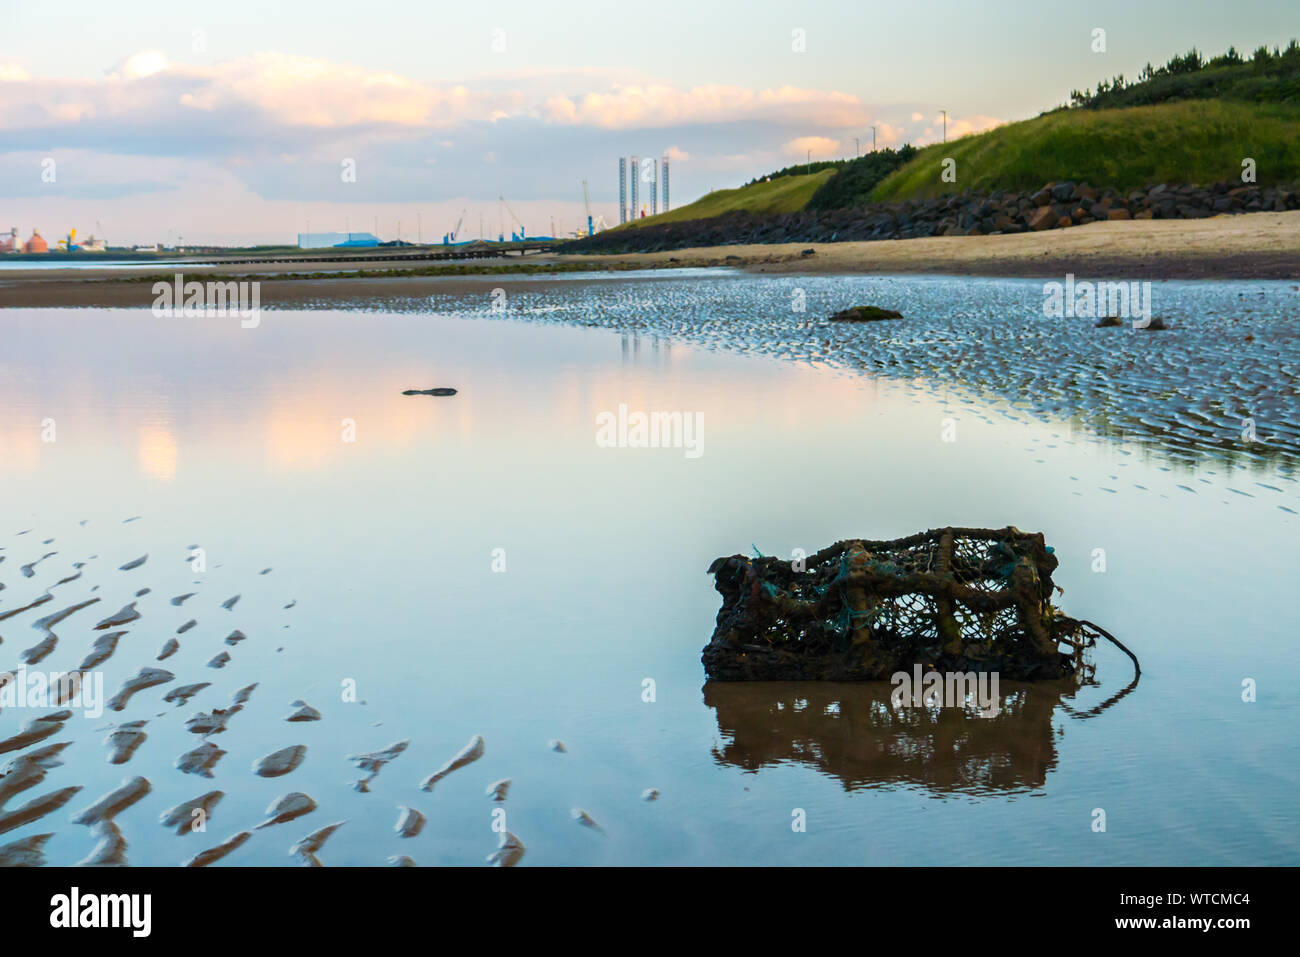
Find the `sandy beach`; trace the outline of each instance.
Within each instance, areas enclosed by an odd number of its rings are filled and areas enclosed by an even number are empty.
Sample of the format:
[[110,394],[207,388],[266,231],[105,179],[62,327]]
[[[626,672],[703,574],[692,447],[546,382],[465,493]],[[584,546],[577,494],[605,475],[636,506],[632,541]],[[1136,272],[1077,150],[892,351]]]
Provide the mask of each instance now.
[[[391,294],[410,295],[425,287],[446,291],[450,282],[473,289],[489,281],[493,272],[516,273],[554,265],[564,270],[616,270],[726,266],[759,272],[801,274],[936,274],[1003,277],[1058,277],[1066,274],[1107,279],[1291,279],[1300,277],[1300,210],[1203,219],[1101,222],[1063,230],[999,236],[941,237],[879,242],[719,246],[666,252],[617,255],[534,255],[521,259],[479,261],[435,267],[379,259],[335,262],[162,266],[146,263],[137,268],[7,269],[0,273],[0,307],[145,307],[154,300],[148,277],[171,277],[177,272],[263,280],[261,303],[291,305]],[[409,271],[408,275],[363,275],[380,270]]]

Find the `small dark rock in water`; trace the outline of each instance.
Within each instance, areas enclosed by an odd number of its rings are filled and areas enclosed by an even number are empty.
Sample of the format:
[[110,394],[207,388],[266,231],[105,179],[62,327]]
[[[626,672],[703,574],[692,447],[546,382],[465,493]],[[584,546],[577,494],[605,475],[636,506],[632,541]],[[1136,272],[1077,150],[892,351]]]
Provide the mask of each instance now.
[[407,806],[403,806],[394,830],[404,838],[411,838],[419,835],[426,822],[425,816],[417,810]]
[[241,641],[245,640],[247,637],[241,630],[235,629],[225,638],[225,643],[232,646],[236,645]]
[[200,691],[209,686],[209,681],[181,686],[170,691],[164,697],[164,701],[169,703],[175,701],[178,705],[184,705],[192,697]]
[[194,596],[195,593],[186,593],[170,599],[170,603],[174,606],[180,606],[187,599]]
[[492,797],[495,802],[503,802],[506,800],[511,783],[511,778],[504,778],[490,784],[486,790],[486,794]]
[[222,668],[232,659],[228,652],[222,651],[208,662],[208,667],[216,669]]
[[319,867],[323,865],[316,856],[328,838],[346,822],[340,821],[317,830],[302,839],[290,848],[289,854],[300,858],[304,866]]
[[[224,791],[214,790],[173,807],[160,815],[160,822],[164,827],[174,828],[178,836],[197,831],[196,825],[205,826],[215,807],[224,796]],[[194,813],[201,810],[201,814]]]
[[304,745],[295,745],[277,751],[258,760],[254,765],[255,773],[263,777],[276,777],[288,774],[300,766],[305,757],[307,749]]
[[[388,858],[387,862],[390,866],[397,867],[413,867],[417,866],[414,860],[410,857],[406,855],[393,855]],[[3,858],[0,858],[0,866],[3,866]],[[6,848],[0,848],[1,855]]]
[[654,788],[648,788],[642,792],[642,798],[644,801],[651,802],[658,799],[660,792]]
[[177,635],[183,634],[197,625],[197,621],[195,619],[191,619],[179,626],[176,632]]
[[224,609],[229,610],[233,609],[234,606],[239,600],[242,595],[236,594],[220,604]]
[[904,318],[902,314],[896,311],[873,306],[858,306],[837,312],[830,317],[830,321],[855,322],[889,320],[900,320]]
[[128,571],[139,567],[144,564],[148,557],[148,553],[138,558],[128,562],[119,567],[119,570]]
[[1163,331],[1171,328],[1166,324],[1162,318],[1157,317],[1151,319],[1144,324],[1135,324],[1135,328],[1144,329],[1150,331]]
[[210,742],[206,742],[196,748],[180,756],[175,763],[176,767],[184,773],[193,773],[208,778],[213,777],[212,768],[227,752]]
[[557,739],[552,739],[548,745],[553,751],[560,753],[565,753],[567,750],[563,742]]
[[1101,318],[1095,325],[1095,328],[1106,328],[1119,327],[1123,325],[1123,321],[1117,316],[1109,316]]
[[237,704],[228,709],[214,709],[209,713],[202,712],[187,720],[186,725],[188,731],[205,736],[226,731],[226,725],[230,717],[242,710],[242,705]]
[[268,808],[266,812],[270,817],[256,827],[260,829],[293,820],[315,810],[318,805],[310,796],[300,792],[293,792],[274,801]]
[[418,395],[441,396],[451,396],[457,394],[457,390],[453,388],[447,388],[435,388],[420,390],[405,390],[402,394],[407,396]]
[[301,700],[296,700],[290,705],[298,709],[289,716],[286,720],[290,722],[296,722],[317,721],[321,719],[321,713],[316,709],[311,707]]
[[175,654],[180,649],[179,642],[174,638],[169,638],[165,643],[155,660],[161,661]]
[[572,818],[580,825],[603,834],[603,829],[585,810],[578,808],[574,808],[570,810]]

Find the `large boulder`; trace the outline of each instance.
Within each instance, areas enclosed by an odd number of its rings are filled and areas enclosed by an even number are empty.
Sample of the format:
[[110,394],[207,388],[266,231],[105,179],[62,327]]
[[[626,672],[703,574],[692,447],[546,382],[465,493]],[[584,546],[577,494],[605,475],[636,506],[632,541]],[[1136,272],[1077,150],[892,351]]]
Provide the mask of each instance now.
[[1068,203],[1076,198],[1076,185],[1072,182],[1065,182],[1052,187],[1051,192],[1052,198],[1058,202],[1064,203]]
[[1038,231],[1053,228],[1059,218],[1054,209],[1048,204],[1037,208],[1030,216],[1028,225],[1031,230]]

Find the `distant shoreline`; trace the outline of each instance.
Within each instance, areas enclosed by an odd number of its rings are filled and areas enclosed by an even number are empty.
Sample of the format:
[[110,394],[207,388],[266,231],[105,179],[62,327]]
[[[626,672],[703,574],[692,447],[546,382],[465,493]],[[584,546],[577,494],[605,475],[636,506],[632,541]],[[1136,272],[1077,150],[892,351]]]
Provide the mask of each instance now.
[[[1300,211],[1213,217],[1209,219],[1100,222],[1067,229],[999,236],[938,237],[849,243],[722,246],[654,253],[529,256],[526,261],[491,261],[435,266],[377,262],[360,271],[351,263],[333,263],[208,266],[187,271],[195,278],[262,279],[262,305],[328,304],[336,300],[455,291],[447,285],[477,288],[494,275],[545,276],[549,274],[727,266],[753,272],[788,274],[922,274],[1038,278],[1062,277],[1067,273],[1098,279],[1300,279]],[[138,269],[17,269],[0,272],[0,308],[47,307],[147,307],[153,302],[152,279],[171,278],[180,269],[143,265]]]

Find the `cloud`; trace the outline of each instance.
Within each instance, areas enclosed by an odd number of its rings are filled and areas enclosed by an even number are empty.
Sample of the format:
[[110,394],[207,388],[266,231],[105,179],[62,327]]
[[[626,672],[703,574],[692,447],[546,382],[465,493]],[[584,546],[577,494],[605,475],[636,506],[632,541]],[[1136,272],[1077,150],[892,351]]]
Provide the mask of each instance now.
[[525,104],[522,92],[475,93],[463,85],[435,86],[393,73],[284,53],[260,53],[208,66],[173,65],[158,51],[145,51],[126,58],[114,71],[98,79],[32,78],[16,66],[2,67],[0,90],[0,132],[58,128],[66,123],[96,120],[161,128],[168,124],[195,127],[237,116],[231,127],[214,131],[227,138],[263,129],[337,130],[372,126],[427,129],[448,128],[467,121],[488,121],[519,112]]
[[955,118],[949,117],[947,127],[949,140],[975,133],[983,132],[1001,125],[1007,121],[995,117],[980,115],[974,115],[967,117]]
[[124,62],[121,69],[123,76],[129,79],[139,79],[146,78],[167,69],[168,62],[165,56],[159,51],[153,50],[133,55]]
[[[906,127],[901,125],[894,125],[884,121],[877,121],[874,125],[876,133],[877,146],[898,147],[908,141],[909,137]],[[913,114],[914,121],[922,116],[919,114]]]
[[664,156],[672,162],[682,162],[690,159],[690,154],[674,145],[664,150]]
[[607,92],[590,92],[576,99],[561,95],[547,98],[542,107],[542,114],[549,122],[557,124],[579,124],[611,129],[649,128],[758,119],[774,123],[798,122],[807,127],[848,127],[864,123],[869,114],[865,106],[856,96],[836,91],[809,90],[786,86],[777,89],[755,90],[737,86],[709,85],[683,90],[664,85],[618,86]]
[[802,159],[806,159],[810,152],[814,160],[824,160],[842,158],[843,152],[843,146],[839,140],[818,136],[805,136],[790,140],[783,145],[783,151],[786,156]]

